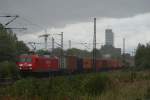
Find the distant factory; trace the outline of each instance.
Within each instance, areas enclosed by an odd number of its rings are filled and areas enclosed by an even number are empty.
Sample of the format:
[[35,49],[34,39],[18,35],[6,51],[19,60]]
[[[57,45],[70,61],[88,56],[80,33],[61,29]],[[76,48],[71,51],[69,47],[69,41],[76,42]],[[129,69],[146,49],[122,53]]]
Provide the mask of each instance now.
[[121,48],[115,48],[114,43],[114,34],[112,30],[113,29],[106,29],[105,32],[105,45],[102,46],[100,50],[101,53],[103,58],[114,58],[118,59],[121,58]]

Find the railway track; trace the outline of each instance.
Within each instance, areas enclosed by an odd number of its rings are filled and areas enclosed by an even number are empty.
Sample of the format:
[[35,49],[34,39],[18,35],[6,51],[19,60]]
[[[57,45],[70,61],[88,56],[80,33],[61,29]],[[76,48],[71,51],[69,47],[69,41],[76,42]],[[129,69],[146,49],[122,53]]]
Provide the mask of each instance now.
[[15,80],[11,78],[0,78],[0,86],[9,85],[13,84],[16,80]]

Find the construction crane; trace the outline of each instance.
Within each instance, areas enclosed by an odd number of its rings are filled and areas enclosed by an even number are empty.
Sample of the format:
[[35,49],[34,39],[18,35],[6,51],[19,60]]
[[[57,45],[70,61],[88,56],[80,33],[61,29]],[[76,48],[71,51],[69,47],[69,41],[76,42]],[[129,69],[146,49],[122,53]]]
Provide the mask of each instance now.
[[39,36],[39,37],[43,37],[45,42],[45,50],[47,50],[47,40],[50,35],[51,34],[47,34],[46,30],[45,33],[45,34]]

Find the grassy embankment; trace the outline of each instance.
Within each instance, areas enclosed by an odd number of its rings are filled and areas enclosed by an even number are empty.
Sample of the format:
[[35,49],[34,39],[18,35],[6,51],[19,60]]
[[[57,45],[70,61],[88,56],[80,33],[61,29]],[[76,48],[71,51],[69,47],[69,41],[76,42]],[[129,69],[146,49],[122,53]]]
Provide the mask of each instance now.
[[150,75],[149,71],[132,72],[130,71],[115,71],[111,72],[93,73],[77,75],[69,76],[61,76],[53,77],[47,80],[48,79],[42,79],[28,78],[19,80],[16,82],[11,86],[1,87],[0,90],[1,97],[0,99],[2,99],[6,100],[6,98],[10,100],[17,100],[15,99],[21,100],[19,99],[26,100],[77,100],[145,100],[150,99]]

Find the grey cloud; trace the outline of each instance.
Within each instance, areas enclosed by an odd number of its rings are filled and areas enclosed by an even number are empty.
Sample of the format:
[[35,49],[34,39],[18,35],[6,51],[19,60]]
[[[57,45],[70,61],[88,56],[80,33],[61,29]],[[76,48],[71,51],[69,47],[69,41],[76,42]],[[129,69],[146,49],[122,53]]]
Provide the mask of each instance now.
[[[60,27],[65,25],[68,23],[74,23],[78,22],[89,21],[90,19],[90,17],[95,17],[93,16],[100,17],[114,17],[116,18],[133,16],[138,14],[143,13],[150,12],[150,8],[149,3],[150,5],[150,0],[4,0],[6,1],[2,0],[0,2],[0,11],[12,14],[19,14],[20,16],[30,20],[34,23],[36,23],[40,25],[45,28],[48,27]],[[18,21],[21,23],[22,22],[23,24],[22,20]],[[37,30],[39,29],[34,29]]]
[[[100,43],[104,43],[105,41],[105,30],[109,24],[113,30],[115,37],[115,46],[121,48],[122,48],[122,39],[125,38],[126,38],[126,48],[127,52],[129,52],[137,47],[138,43],[140,43],[144,44],[148,42],[149,42],[150,38],[150,23],[149,25],[150,19],[150,13],[145,13],[147,14],[141,14],[133,17],[123,18],[106,18],[100,19],[102,18],[97,18],[97,42]],[[93,23],[91,22],[80,22],[82,23],[70,24],[69,24],[62,28],[51,28],[47,30],[50,32],[58,33],[61,32],[63,29],[64,33],[64,44],[67,44],[63,46],[65,49],[68,48],[68,40],[72,40],[72,47],[75,47],[84,49],[86,48],[82,45],[74,43],[77,42],[83,42],[92,43],[93,37]],[[41,32],[38,33],[37,32],[35,37],[33,34],[28,34],[25,36],[20,36],[21,41],[22,40],[29,41],[41,42],[44,42],[43,38],[38,38],[38,34],[39,36]],[[55,36],[58,38],[54,38],[59,42],[60,38],[61,37]],[[100,48],[101,46],[102,45],[98,45],[97,48]],[[90,48],[91,47],[92,49],[92,44],[91,46],[87,46]],[[41,45],[41,47],[44,47],[44,45]],[[48,46],[51,47],[51,44]],[[49,41],[51,41],[50,39]]]

